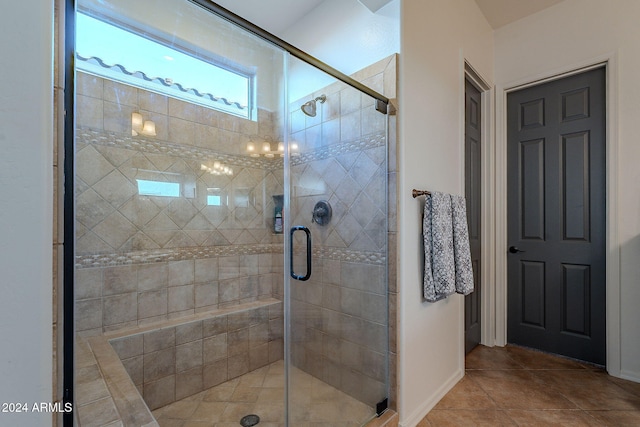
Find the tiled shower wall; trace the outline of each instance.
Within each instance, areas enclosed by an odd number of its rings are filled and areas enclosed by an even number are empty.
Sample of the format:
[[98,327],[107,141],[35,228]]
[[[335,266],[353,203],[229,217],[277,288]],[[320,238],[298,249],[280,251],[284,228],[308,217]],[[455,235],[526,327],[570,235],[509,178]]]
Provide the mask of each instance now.
[[[257,161],[240,155],[248,134],[277,136],[275,115],[261,110],[259,124],[218,113],[210,114],[205,121],[205,109],[165,98],[158,109],[144,104],[146,97],[161,97],[80,73],[78,91],[83,107],[79,108],[78,151],[86,149],[95,166],[84,172],[94,178],[81,179],[78,196],[87,191],[105,210],[86,202],[86,221],[97,222],[90,227],[80,222],[78,239],[85,237],[83,251],[78,253],[77,302],[79,332],[88,335],[270,296],[282,296],[282,235],[271,234],[273,203],[271,194],[282,194],[282,165],[265,159]],[[313,95],[327,94],[316,118],[305,117],[298,108],[292,108],[291,136],[300,146],[301,155],[293,159],[294,223],[311,227],[314,241],[322,243],[315,248],[314,274],[310,282],[293,284],[295,330],[302,332],[294,337],[294,364],[371,405],[384,390],[386,350],[390,350],[391,408],[395,406],[395,228],[395,116],[390,116],[389,164],[385,164],[384,140],[385,116],[374,110],[372,100],[338,83]],[[126,200],[119,189],[108,194],[99,183],[112,175],[136,185],[131,168],[155,171],[189,175],[197,187],[213,187],[199,170],[202,159],[223,161],[233,167],[234,175],[224,187],[233,202],[235,174],[242,174],[254,190],[241,194],[239,206],[226,206],[226,216],[205,212],[211,208],[184,196],[176,204],[191,203],[193,216],[182,217],[183,213],[164,200],[136,200],[133,194]],[[397,61],[394,55],[358,73],[355,77],[374,89],[394,99]],[[157,122],[157,138],[130,137],[130,113],[135,109]],[[98,226],[110,216],[131,222],[136,232],[122,236],[100,236]],[[310,222],[313,204],[322,198],[332,202],[335,217],[329,226],[321,228]],[[117,111],[106,92],[118,93],[117,98],[131,100]],[[160,123],[178,124],[189,137],[162,129]],[[171,227],[155,227],[144,206]],[[384,211],[385,174],[389,180],[389,210]],[[387,272],[384,247],[389,240],[389,268]],[[103,115],[79,113],[90,108],[98,109]],[[388,337],[386,313],[387,295],[390,312]],[[389,274],[389,290],[384,285],[383,275]],[[205,227],[193,227],[203,218]],[[118,92],[137,91],[137,96]],[[247,193],[253,205],[245,204]],[[292,104],[298,107],[305,99]]]
[[[311,231],[314,244],[314,271],[309,282],[292,282],[293,329],[293,361],[296,366],[372,406],[388,395],[385,382],[387,375],[387,355],[390,350],[395,352],[395,339],[389,341],[387,311],[390,295],[385,279],[388,272],[395,292],[395,270],[393,266],[387,271],[387,242],[395,243],[395,180],[389,183],[389,210],[386,203],[387,189],[385,182],[395,170],[395,134],[390,142],[388,154],[385,142],[387,116],[376,111],[372,98],[342,84],[335,84],[291,104],[291,138],[301,146],[301,156],[292,158],[292,207],[293,223],[307,226]],[[390,97],[395,97],[396,62],[394,55],[363,70],[356,77],[373,89]],[[329,225],[321,226],[310,221],[314,203],[327,199],[333,208],[333,217]],[[319,114],[313,118],[303,115],[298,106],[321,94],[326,94],[327,102],[318,105]],[[305,271],[302,232],[296,242],[296,270]],[[390,319],[393,325],[391,333],[395,334],[395,321]]]
[[[243,153],[247,141],[256,135],[273,137],[277,133],[272,112],[258,110],[258,121],[248,120],[84,73],[77,73],[76,188],[76,289],[77,331],[89,335],[254,300],[273,295],[274,277],[281,255],[282,236],[273,234],[273,195],[283,193],[282,162],[278,159],[252,158]],[[165,182],[179,182],[181,190],[179,197],[146,196],[138,193],[137,179]],[[131,136],[131,115],[139,111],[145,119],[155,121],[157,134],[153,137]],[[201,165],[212,167],[215,161],[233,168],[233,175],[211,175]],[[208,205],[208,196],[215,196],[220,204]]]

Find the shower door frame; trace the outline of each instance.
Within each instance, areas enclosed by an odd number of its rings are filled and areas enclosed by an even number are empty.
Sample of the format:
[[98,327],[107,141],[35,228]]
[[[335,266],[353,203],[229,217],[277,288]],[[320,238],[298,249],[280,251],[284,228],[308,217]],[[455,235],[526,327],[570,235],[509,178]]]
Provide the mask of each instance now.
[[188,0],[191,2],[233,23],[284,50],[284,51],[326,73],[348,85],[370,96],[376,100],[375,106],[377,110],[384,114],[388,112],[389,98],[373,90],[354,79],[292,45],[234,13],[212,1],[206,0]]
[[[62,331],[62,401],[64,405],[74,403],[75,369],[75,295],[74,291],[75,283],[74,277],[75,267],[75,158],[74,154],[75,146],[75,26],[76,0],[64,0],[61,16],[61,27],[64,34],[64,44],[61,55],[64,71],[64,98],[63,102],[64,114],[63,124],[64,130],[64,159],[63,233],[64,237],[62,266],[63,270],[62,305],[63,326]],[[385,115],[389,114],[389,99],[383,95],[252,23],[217,4],[208,0],[188,0],[191,2],[265,40],[280,48],[286,53],[307,63],[344,83],[373,98],[375,109]],[[75,410],[62,414],[63,426],[74,426]],[[285,343],[285,358],[291,357]],[[289,327],[285,314],[285,330]],[[285,397],[285,412],[289,399]],[[285,172],[289,161],[285,160]],[[289,273],[285,264],[285,275]],[[288,249],[285,242],[285,254]],[[288,297],[285,293],[285,305]],[[285,209],[289,202],[285,201]]]

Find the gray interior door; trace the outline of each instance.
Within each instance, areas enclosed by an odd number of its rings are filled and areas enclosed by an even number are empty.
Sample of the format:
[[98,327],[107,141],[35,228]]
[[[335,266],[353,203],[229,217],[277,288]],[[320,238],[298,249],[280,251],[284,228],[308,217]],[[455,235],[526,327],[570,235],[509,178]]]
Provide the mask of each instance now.
[[481,293],[480,270],[481,242],[480,238],[481,200],[481,92],[468,81],[465,81],[465,193],[470,242],[471,256],[473,270],[475,291],[465,297],[465,353],[469,352],[480,343],[481,335],[480,311]]
[[605,88],[605,68],[600,68],[508,94],[508,245],[508,342],[514,343],[600,364],[605,364]]

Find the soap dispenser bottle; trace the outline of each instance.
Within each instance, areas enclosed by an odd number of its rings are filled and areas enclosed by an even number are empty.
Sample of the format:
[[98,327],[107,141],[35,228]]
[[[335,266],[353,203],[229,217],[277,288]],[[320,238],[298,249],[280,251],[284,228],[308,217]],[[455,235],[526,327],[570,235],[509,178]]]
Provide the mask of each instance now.
[[274,232],[277,233],[282,233],[283,231],[283,219],[282,212],[281,208],[276,207],[275,211],[274,224]]

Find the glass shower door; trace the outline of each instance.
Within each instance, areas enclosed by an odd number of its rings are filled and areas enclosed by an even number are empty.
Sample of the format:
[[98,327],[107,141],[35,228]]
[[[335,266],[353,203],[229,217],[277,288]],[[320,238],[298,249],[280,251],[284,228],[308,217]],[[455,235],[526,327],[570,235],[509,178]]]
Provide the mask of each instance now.
[[375,110],[374,99],[287,54],[279,47],[206,10],[208,2],[171,0],[161,9],[151,0],[84,0],[78,1],[75,112],[75,203],[74,278],[76,359],[96,367],[77,366],[75,392],[80,424],[102,406],[88,390],[94,372],[127,374],[126,386],[142,411],[135,416],[153,416],[161,425],[250,421],[257,415],[262,422],[283,425],[361,425],[381,411],[388,393],[387,204],[387,116]]
[[373,98],[296,59],[288,59],[288,155],[284,171],[290,175],[285,181],[285,193],[289,196],[285,214],[288,241],[285,256],[288,317],[288,410],[289,425],[303,425],[307,423],[326,423],[332,425],[361,425],[383,410],[388,392],[388,358],[387,237],[387,140],[386,115],[376,111]]
[[[68,212],[76,222],[74,295],[75,299],[75,408],[82,425],[106,425],[125,417],[130,425],[148,425],[154,417],[160,426],[200,423],[236,422],[257,413],[265,424],[284,422],[282,271],[283,235],[274,230],[274,209],[283,194],[283,162],[278,145],[283,133],[283,50],[186,0],[167,0],[159,8],[156,0],[79,0],[76,18],[75,151],[76,173],[69,177],[75,185],[75,212]],[[109,402],[110,378],[119,378],[118,390],[127,397]]]

